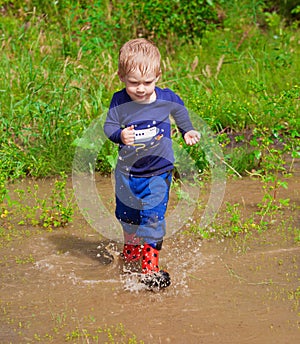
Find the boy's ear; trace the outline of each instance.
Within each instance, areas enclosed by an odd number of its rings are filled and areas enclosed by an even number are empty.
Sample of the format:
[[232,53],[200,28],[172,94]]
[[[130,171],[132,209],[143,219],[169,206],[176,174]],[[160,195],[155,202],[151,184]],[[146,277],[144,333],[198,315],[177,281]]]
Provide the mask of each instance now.
[[158,82],[160,78],[162,73],[161,72],[157,75],[155,83],[156,82]]
[[124,82],[124,76],[121,75],[119,71],[118,70],[118,75],[121,82]]

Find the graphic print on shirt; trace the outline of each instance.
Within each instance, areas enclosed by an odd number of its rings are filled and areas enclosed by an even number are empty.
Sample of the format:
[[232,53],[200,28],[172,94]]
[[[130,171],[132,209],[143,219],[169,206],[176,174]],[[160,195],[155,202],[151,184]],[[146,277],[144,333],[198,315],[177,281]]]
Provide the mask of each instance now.
[[135,143],[145,142],[149,141],[155,136],[158,134],[159,130],[157,127],[151,127],[151,128],[136,130],[135,131]]
[[153,126],[148,125],[148,128],[144,129],[135,129],[134,134],[135,132],[135,140],[133,146],[136,147],[136,152],[143,149],[143,150],[147,150],[149,148],[153,148],[157,146],[158,142],[163,136],[163,134],[159,134],[161,130],[163,133],[163,129],[159,129],[156,125],[155,127],[156,121],[153,121]]

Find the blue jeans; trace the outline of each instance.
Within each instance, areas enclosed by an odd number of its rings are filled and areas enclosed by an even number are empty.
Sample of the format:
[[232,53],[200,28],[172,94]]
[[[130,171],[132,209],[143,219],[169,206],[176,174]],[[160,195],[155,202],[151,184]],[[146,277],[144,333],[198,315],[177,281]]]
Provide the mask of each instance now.
[[134,234],[148,244],[154,244],[161,242],[166,233],[165,215],[169,199],[169,194],[172,177],[172,172],[169,171],[159,175],[150,177],[136,177],[124,174],[116,170],[115,175],[116,210],[115,213],[123,228],[123,230],[129,234]]

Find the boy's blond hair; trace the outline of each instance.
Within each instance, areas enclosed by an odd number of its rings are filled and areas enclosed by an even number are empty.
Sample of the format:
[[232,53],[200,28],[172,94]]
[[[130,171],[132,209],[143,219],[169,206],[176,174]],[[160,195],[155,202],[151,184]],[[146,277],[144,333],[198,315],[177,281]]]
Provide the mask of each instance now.
[[154,72],[157,78],[161,75],[161,70],[160,63],[161,57],[160,53],[158,49],[153,42],[150,41],[143,38],[137,38],[139,39],[134,39],[127,42],[122,46],[119,52],[119,59],[118,72],[119,76],[123,78],[129,73],[138,70],[144,75],[149,72]]

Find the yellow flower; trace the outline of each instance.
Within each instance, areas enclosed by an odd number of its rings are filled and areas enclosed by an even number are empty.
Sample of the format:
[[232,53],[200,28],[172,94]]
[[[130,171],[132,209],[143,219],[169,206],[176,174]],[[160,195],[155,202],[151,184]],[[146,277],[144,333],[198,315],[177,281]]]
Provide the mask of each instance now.
[[9,212],[8,211],[6,208],[1,215],[2,220],[3,219],[7,217]]

